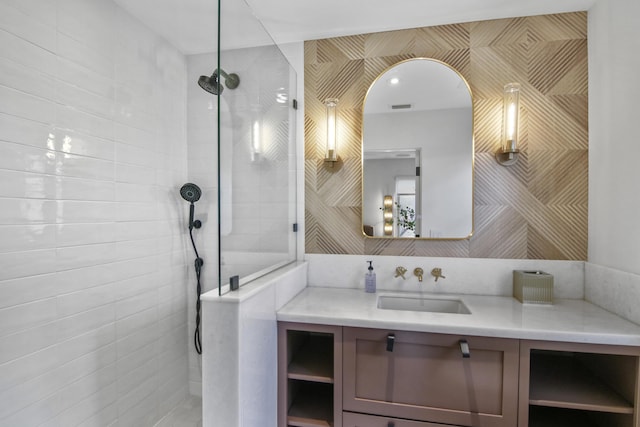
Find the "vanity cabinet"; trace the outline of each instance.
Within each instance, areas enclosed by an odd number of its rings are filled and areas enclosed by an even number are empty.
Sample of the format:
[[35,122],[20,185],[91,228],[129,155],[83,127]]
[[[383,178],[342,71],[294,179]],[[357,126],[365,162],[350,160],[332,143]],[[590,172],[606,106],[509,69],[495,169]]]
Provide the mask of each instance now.
[[400,419],[362,414],[347,412],[343,412],[343,427],[457,427],[452,425],[435,424],[435,423],[417,421]]
[[640,427],[640,420],[638,412],[640,401],[638,368],[640,351],[637,347],[532,341],[522,341],[521,347],[519,427],[560,427],[577,425],[587,427]]
[[[398,331],[357,328],[344,328],[343,333],[343,410],[345,411],[461,426],[512,427],[517,424],[517,405],[519,344],[518,340]],[[406,424],[411,425],[438,425],[434,424]]]
[[342,427],[342,327],[279,322],[278,327],[278,427]]
[[640,427],[640,347],[508,339],[280,322],[278,326],[278,427],[608,427]]

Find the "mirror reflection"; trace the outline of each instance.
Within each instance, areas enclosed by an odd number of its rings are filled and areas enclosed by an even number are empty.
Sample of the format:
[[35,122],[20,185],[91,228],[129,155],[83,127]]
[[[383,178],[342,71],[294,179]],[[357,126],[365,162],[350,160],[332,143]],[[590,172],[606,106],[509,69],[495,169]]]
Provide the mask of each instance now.
[[463,239],[469,237],[473,230],[473,115],[471,94],[467,83],[456,70],[437,60],[418,58],[401,62],[384,71],[369,88],[363,110],[363,231],[366,236],[399,238]]

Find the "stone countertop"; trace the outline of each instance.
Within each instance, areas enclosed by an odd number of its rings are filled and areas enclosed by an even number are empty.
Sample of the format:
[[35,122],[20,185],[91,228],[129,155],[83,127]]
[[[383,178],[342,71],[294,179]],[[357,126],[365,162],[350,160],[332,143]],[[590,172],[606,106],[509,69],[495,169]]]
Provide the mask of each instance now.
[[[640,326],[583,300],[565,299],[555,300],[553,305],[522,304],[512,297],[466,295],[418,294],[384,291],[369,295],[360,289],[308,287],[277,312],[277,320],[281,321],[372,328],[506,338],[600,344],[640,346]],[[377,298],[381,295],[422,295],[428,298],[452,298],[462,300],[472,314],[433,313],[377,309]]]

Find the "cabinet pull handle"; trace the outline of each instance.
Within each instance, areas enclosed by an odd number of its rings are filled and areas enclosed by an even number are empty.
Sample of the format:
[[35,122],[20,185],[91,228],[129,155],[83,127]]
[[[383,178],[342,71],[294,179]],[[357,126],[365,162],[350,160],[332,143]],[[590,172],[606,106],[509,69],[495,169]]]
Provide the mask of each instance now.
[[395,336],[394,334],[390,334],[387,336],[386,351],[391,352],[393,352],[394,344],[395,340]]
[[459,342],[462,355],[463,358],[470,358],[470,351],[468,341],[463,339],[459,341]]

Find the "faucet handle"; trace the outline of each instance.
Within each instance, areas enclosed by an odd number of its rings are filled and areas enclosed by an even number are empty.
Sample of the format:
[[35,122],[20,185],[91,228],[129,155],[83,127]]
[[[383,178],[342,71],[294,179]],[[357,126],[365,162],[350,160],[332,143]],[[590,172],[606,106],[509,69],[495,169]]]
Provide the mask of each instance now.
[[419,268],[415,268],[413,272],[415,276],[417,276],[419,280],[419,282],[422,282],[424,273],[423,269],[418,267]]
[[434,268],[431,270],[431,274],[435,277],[435,281],[437,282],[438,278],[446,278],[446,277],[442,275],[442,269],[440,268]]
[[397,278],[397,277],[401,277],[406,280],[406,277],[404,276],[407,270],[406,268],[402,266],[401,266],[396,267],[396,268],[394,277]]

